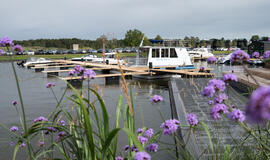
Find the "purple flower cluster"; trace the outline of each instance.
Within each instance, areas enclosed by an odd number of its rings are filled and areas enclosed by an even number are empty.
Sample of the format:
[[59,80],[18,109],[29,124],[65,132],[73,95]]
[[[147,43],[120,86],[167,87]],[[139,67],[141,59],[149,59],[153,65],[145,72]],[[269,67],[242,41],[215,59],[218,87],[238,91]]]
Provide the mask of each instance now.
[[150,152],[157,152],[158,150],[158,144],[154,143],[153,143],[149,145],[147,145],[145,149]]
[[237,50],[233,52],[230,58],[230,60],[233,61],[231,62],[238,61],[248,62],[250,58],[249,54],[248,54],[242,50]]
[[35,119],[34,118],[34,123],[45,121],[48,121],[48,119],[42,116],[39,117]]
[[212,108],[210,113],[212,118],[215,120],[219,120],[217,119],[221,118],[221,114],[229,112],[228,111],[228,107],[224,104],[217,104],[212,107],[214,108]]
[[138,128],[136,132],[137,132],[137,134],[143,133],[145,131],[141,128]]
[[57,136],[57,140],[59,140],[63,137],[66,136],[66,133],[62,131],[60,132],[59,132]]
[[207,59],[207,63],[214,63],[218,60],[213,56],[212,56]]
[[212,96],[215,94],[216,90],[220,91],[224,91],[226,87],[225,84],[225,82],[221,80],[215,79],[211,79],[213,80],[210,80],[208,84],[204,89],[201,94],[202,94],[202,96],[214,97]]
[[71,76],[75,74],[75,70],[72,70],[71,72],[70,70],[68,74]]
[[142,136],[138,136],[138,140],[139,140],[141,144],[144,144],[148,142],[148,138]]
[[124,160],[121,156],[117,156],[116,158],[115,156],[115,160]]
[[0,47],[4,47],[13,46],[14,45],[12,40],[8,37],[2,37],[4,38],[0,39]]
[[209,100],[208,103],[209,105],[213,105],[214,103],[214,101],[213,100]]
[[221,103],[225,100],[229,98],[228,97],[225,93],[222,93],[218,94],[218,95],[215,99],[216,104],[217,103]]
[[151,138],[154,133],[154,130],[151,128],[149,128],[149,129],[145,131],[144,136],[149,137],[147,138]]
[[0,57],[2,55],[4,51],[1,49],[0,50]]
[[163,128],[163,135],[171,135],[178,129],[180,122],[178,120],[174,119],[171,119],[167,120],[163,123],[161,124],[160,128]]
[[229,115],[229,117],[232,121],[233,120],[240,122],[243,122],[245,120],[245,116],[243,112],[242,111],[238,109],[234,109]]
[[270,86],[262,86],[255,90],[252,94],[248,104],[246,107],[246,115],[252,122],[261,123],[262,123],[267,120],[270,120]]
[[20,45],[15,45],[12,49],[17,52],[22,52],[23,50],[22,46]]
[[129,149],[129,145],[125,145],[124,147],[124,151],[127,152]]
[[84,76],[88,78],[94,79],[94,78],[96,75],[96,73],[91,69],[87,70],[84,71]]
[[196,115],[192,113],[188,114],[186,117],[187,122],[188,120],[189,125],[194,126],[198,124],[198,120]]
[[60,120],[60,124],[63,126],[65,126],[65,121],[64,120]]
[[261,57],[260,56],[260,53],[258,52],[253,52],[252,57],[257,58]]
[[138,148],[134,145],[130,147],[131,152],[138,152]]
[[18,104],[19,103],[15,100],[12,100],[12,105],[14,105],[14,106]]
[[82,74],[84,71],[85,70],[84,67],[82,67],[78,65],[77,65],[74,67],[75,73],[80,74]]
[[39,147],[43,147],[45,144],[46,143],[42,141],[40,142],[39,143]]
[[225,82],[221,80],[215,79],[213,79],[209,81],[208,86],[213,86],[216,90],[223,91],[226,89]]
[[146,152],[137,152],[134,157],[134,160],[151,160],[151,156]]
[[237,76],[234,74],[226,74],[223,76],[223,80],[226,81],[233,81],[237,82],[238,80]]
[[204,67],[200,67],[199,72],[204,72],[205,70],[205,68]]
[[12,126],[10,129],[11,132],[14,132],[19,130],[17,126]]
[[46,84],[46,88],[51,88],[52,86],[56,86],[56,83],[52,82],[50,82]]
[[19,147],[21,148],[26,147],[26,145],[23,141],[23,143],[21,143]]
[[264,54],[264,59],[270,58],[270,51],[266,51]]
[[163,101],[163,97],[159,95],[154,95],[151,99],[151,101],[156,103],[162,101]]

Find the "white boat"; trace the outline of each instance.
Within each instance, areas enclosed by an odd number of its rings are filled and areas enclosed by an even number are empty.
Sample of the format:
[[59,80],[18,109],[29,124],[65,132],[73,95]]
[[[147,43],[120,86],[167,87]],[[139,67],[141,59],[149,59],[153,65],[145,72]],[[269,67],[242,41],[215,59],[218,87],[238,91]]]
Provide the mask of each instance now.
[[230,60],[232,53],[229,54],[223,57],[219,57],[217,61],[219,62],[217,63],[224,64],[230,64]]
[[207,48],[196,48],[190,51],[188,51],[189,54],[192,59],[194,57],[199,58],[207,58],[213,56],[215,56],[211,53],[211,49]]
[[136,62],[136,66],[148,66],[149,68],[160,67],[165,67],[163,68],[169,67],[173,67],[176,69],[191,69],[195,68],[188,53],[186,49],[187,48],[177,47],[173,47],[153,46],[144,46],[139,48],[139,52],[137,53]]
[[94,55],[90,54],[88,55],[87,55],[80,57],[73,58],[70,60],[75,61],[90,61],[90,62],[98,58],[97,55]]
[[50,60],[45,59],[45,58],[31,57],[27,59],[27,61],[22,65],[25,67],[29,67],[33,65],[34,64],[44,64],[53,62]]
[[[112,65],[117,65],[118,63],[118,59],[116,59],[116,53],[114,52],[110,52],[112,53],[105,53],[105,55],[104,59],[102,58],[97,58],[93,59],[93,62],[100,63],[106,62],[104,63]],[[120,59],[119,60],[119,61],[121,65],[125,65],[126,63],[124,60]]]

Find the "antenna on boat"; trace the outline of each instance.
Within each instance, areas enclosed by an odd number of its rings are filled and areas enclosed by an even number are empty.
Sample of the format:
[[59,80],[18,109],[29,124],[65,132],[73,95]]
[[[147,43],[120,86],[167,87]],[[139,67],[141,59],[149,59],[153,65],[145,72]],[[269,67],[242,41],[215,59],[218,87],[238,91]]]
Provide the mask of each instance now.
[[[138,66],[139,62],[139,52],[140,52],[138,48],[137,52],[136,61],[135,59],[136,63],[136,66]],[[139,48],[142,47],[144,39],[144,35],[140,43]]]
[[144,35],[140,43],[139,47],[142,47],[144,39]]

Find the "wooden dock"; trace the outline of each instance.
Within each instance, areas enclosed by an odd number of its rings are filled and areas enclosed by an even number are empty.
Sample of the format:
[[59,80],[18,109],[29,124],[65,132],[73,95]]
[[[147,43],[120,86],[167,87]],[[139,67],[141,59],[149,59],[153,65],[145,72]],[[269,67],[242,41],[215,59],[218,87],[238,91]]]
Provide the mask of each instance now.
[[[120,69],[118,65],[110,65],[98,63],[83,61],[84,62],[79,61],[61,60],[54,60],[51,62],[52,63],[35,65],[35,66],[31,68],[34,69],[38,72],[40,72],[48,74],[48,76],[58,76],[59,73],[63,73],[68,72],[74,70],[72,69],[67,69],[73,67],[77,65],[79,65],[94,70],[98,70],[105,71],[106,74],[96,75],[96,78],[117,77],[121,76],[121,74],[120,73],[108,74],[111,70],[116,71],[120,71]],[[204,72],[200,72],[200,69],[189,69],[175,70],[174,68],[179,66],[173,66],[163,67],[165,66],[160,67],[156,67],[151,69],[147,67],[143,67],[129,66],[122,65],[121,68],[124,72],[124,76],[141,75],[154,75],[175,74],[184,76],[189,77],[211,77],[215,74],[209,72],[213,69],[205,68]],[[80,79],[83,77],[79,76],[71,76],[67,77],[59,77],[60,79],[65,80],[71,80]],[[60,70],[52,70],[51,69],[55,68],[60,68]],[[45,70],[46,69],[50,69],[50,70]]]

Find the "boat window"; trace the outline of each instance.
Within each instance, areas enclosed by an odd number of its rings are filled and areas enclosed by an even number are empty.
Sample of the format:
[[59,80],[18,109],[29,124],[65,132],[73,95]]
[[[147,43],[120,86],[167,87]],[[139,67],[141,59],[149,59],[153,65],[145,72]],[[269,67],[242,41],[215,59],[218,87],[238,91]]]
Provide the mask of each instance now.
[[169,57],[169,49],[161,49],[161,57]]
[[160,49],[157,49],[153,48],[152,51],[152,58],[159,58],[160,56]]
[[177,56],[176,52],[174,48],[170,48],[170,57],[173,58],[177,57]]
[[139,51],[139,58],[147,58],[148,57],[149,49],[150,48],[140,48]]

